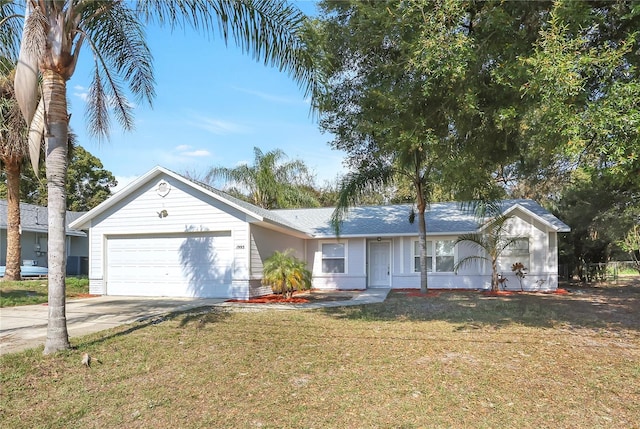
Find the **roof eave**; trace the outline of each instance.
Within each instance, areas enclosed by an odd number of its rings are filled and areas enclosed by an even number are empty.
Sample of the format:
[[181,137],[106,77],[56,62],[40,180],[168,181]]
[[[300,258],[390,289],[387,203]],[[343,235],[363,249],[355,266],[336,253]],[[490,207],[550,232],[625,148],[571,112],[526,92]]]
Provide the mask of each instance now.
[[265,219],[256,223],[256,224],[271,230],[277,231],[299,238],[304,239],[308,239],[315,238],[313,235],[302,230],[287,226],[269,219]]
[[[406,232],[404,233],[371,233],[361,234],[357,233],[351,234],[340,234],[339,236],[334,234],[313,234],[312,238],[320,239],[343,238],[369,238],[378,237],[385,238],[408,237],[415,237],[419,236],[419,232]],[[444,232],[440,231],[441,232],[427,232],[426,237],[447,236],[457,236],[476,232],[474,231],[448,231]]]

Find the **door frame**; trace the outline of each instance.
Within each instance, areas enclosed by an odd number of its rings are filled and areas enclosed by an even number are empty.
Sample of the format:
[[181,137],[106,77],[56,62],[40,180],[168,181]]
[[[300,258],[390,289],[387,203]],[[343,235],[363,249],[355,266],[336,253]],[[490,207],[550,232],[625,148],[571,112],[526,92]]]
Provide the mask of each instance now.
[[[367,288],[390,288],[392,275],[391,276],[392,268],[392,239],[377,239],[375,240],[369,240],[367,246]],[[388,279],[387,284],[377,284],[373,285],[371,284],[372,278],[372,252],[371,250],[372,244],[385,244],[387,248],[386,254],[388,265]]]

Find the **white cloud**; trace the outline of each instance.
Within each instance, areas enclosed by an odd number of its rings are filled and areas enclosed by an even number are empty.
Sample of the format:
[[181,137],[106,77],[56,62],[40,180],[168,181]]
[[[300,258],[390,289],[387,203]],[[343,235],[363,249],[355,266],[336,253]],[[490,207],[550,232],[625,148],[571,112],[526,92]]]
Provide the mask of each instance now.
[[180,145],[175,148],[176,151],[188,151],[193,146],[187,145]]
[[264,100],[284,104],[300,104],[301,102],[299,98],[283,96],[268,93],[245,88],[235,87],[231,87],[235,90],[251,95],[253,95]]
[[195,114],[194,113],[192,120],[188,121],[188,125],[196,127],[207,131],[213,134],[219,135],[240,134],[248,132],[248,130],[245,126],[235,122],[215,118],[211,118]]
[[211,154],[208,150],[200,149],[201,150],[196,150],[192,151],[182,152],[181,155],[189,157],[207,157],[211,155]]
[[86,102],[88,98],[88,89],[80,85],[76,85],[72,88],[74,89],[73,95],[79,98],[83,101]]
[[[83,102],[87,102],[88,98],[88,89],[80,85],[76,85],[72,88],[74,89],[73,96],[77,97],[83,101]],[[107,106],[111,108],[117,105],[114,98],[110,96],[107,101]],[[137,108],[137,104],[129,100],[125,100],[125,104],[130,108],[133,109]]]

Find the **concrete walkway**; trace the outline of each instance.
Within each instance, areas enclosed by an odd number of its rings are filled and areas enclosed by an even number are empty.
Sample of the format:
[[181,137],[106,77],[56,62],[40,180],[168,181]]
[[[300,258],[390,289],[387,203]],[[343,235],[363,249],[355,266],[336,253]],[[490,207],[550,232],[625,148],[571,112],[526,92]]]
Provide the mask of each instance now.
[[[66,312],[69,337],[78,337],[122,325],[175,312],[180,312],[199,307],[210,306],[221,306],[249,310],[280,310],[313,309],[351,305],[359,305],[383,302],[388,294],[389,289],[370,289],[363,291],[355,291],[351,299],[340,301],[322,301],[305,304],[258,304],[230,303],[223,299],[183,298],[117,297],[105,296],[67,301]],[[19,351],[44,345],[46,339],[48,312],[47,304],[0,308],[0,355]]]

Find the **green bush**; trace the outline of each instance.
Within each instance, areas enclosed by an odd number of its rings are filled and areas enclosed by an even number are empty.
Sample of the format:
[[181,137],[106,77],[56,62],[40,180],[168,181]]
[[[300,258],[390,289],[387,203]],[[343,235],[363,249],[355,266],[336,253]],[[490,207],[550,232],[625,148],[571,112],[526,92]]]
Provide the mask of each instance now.
[[264,262],[262,285],[269,285],[275,294],[281,294],[290,299],[294,291],[299,291],[311,289],[311,273],[306,267],[305,262],[300,260],[292,255],[293,249],[289,249],[284,252],[276,252]]

